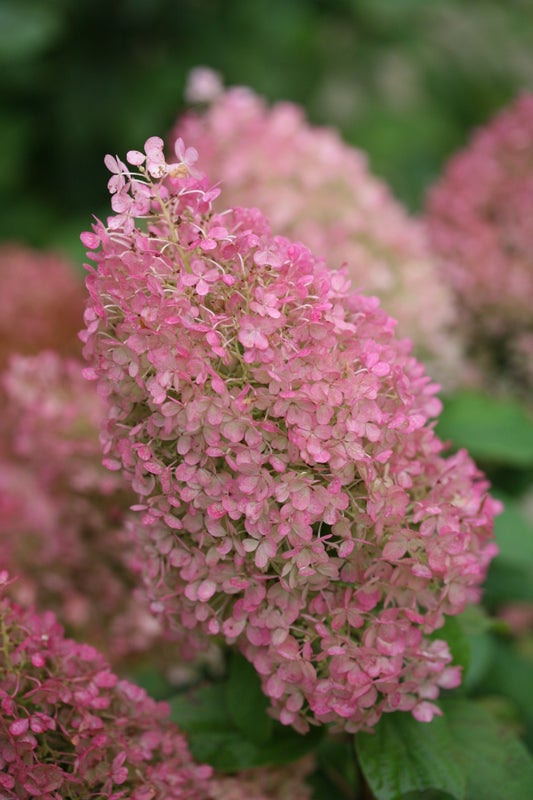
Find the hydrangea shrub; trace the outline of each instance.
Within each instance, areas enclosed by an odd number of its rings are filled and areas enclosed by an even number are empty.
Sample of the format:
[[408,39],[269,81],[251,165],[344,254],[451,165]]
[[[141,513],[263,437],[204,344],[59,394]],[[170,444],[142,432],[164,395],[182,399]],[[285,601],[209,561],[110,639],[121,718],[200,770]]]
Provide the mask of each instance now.
[[426,722],[440,712],[434,701],[441,689],[460,683],[460,668],[452,665],[447,643],[430,635],[468,602],[477,600],[488,563],[496,552],[491,525],[499,505],[487,495],[487,482],[463,450],[447,458],[433,429],[440,407],[435,387],[410,352],[410,342],[395,337],[395,324],[375,299],[351,290],[345,271],[332,271],[304,245],[274,234],[258,209],[213,210],[219,193],[194,166],[196,152],[177,139],[175,164],[165,162],[162,140],[152,136],[142,152],[129,151],[126,162],[107,156],[114,215],[82,236],[97,266],[89,268],[84,354],[90,363],[85,376],[96,379],[109,411],[102,432],[107,467],[124,471],[138,496],[136,532],[146,549],[146,578],[153,597],[152,607],[175,629],[200,630],[239,648],[257,670],[276,717],[304,732],[310,724],[331,722],[349,732],[373,727],[383,712],[403,710]]
[[448,287],[440,277],[421,223],[408,215],[386,184],[370,173],[365,153],[343,142],[335,130],[309,125],[301,108],[289,102],[278,102],[271,107],[250,89],[241,87],[225,90],[216,83],[216,74],[198,68],[191,74],[189,92],[190,100],[206,104],[202,110],[190,110],[177,121],[171,137],[194,143],[199,152],[199,167],[214,181],[220,182],[223,193],[213,206],[220,211],[229,206],[257,206],[268,219],[274,232],[305,243],[317,256],[325,258],[332,269],[345,266],[354,287],[381,298],[385,310],[397,319],[400,334],[411,337],[418,355],[429,363],[440,379],[453,384],[452,373],[460,362],[459,348],[452,332],[455,314]]
[[459,309],[463,335],[471,358],[471,379],[493,390],[500,387],[529,398],[533,384],[533,226],[530,219],[533,202],[533,94],[524,94],[487,124],[476,132],[463,150],[452,156],[441,177],[429,192],[426,213],[426,219],[433,247],[440,259],[442,276],[453,292]]

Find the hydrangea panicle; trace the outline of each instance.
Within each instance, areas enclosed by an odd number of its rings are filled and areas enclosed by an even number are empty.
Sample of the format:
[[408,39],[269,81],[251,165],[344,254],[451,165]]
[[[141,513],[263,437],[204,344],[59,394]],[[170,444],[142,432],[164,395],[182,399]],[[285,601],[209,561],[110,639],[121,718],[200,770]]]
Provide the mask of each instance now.
[[85,800],[90,797],[112,800],[155,800],[159,798],[186,800],[208,800],[212,767],[197,764],[192,760],[185,737],[168,719],[168,705],[151,700],[144,690],[116,676],[100,653],[92,647],[66,638],[51,611],[40,615],[29,609],[23,609],[9,599],[7,572],[0,579],[0,784],[0,795],[7,800],[62,800]]
[[[418,720],[427,720],[440,711],[434,702],[441,689],[456,686],[461,678],[445,642],[428,638],[451,615],[479,598],[481,582],[496,548],[491,528],[498,504],[487,495],[488,484],[464,451],[445,458],[432,421],[442,407],[423,368],[411,355],[409,341],[395,338],[393,320],[380,308],[378,299],[351,291],[345,271],[331,271],[302,244],[271,234],[268,223],[257,209],[212,210],[217,193],[203,175],[193,175],[182,161],[161,166],[162,178],[154,178],[143,164],[135,176],[125,167],[125,210],[96,225],[82,240],[91,248],[84,339],[89,377],[96,378],[110,409],[101,434],[107,457],[120,464],[138,495],[136,532],[146,549],[146,576],[155,609],[176,629],[201,630],[238,647],[256,668],[276,717],[304,732],[310,724],[330,722],[350,732],[372,728],[384,711],[410,710]],[[138,196],[143,196],[142,215],[134,207]]]
[[452,156],[441,177],[429,193],[426,211],[426,220],[434,249],[441,262],[442,276],[454,293],[460,313],[461,330],[471,359],[468,379],[493,391],[499,389],[523,396],[530,405],[533,386],[533,232],[531,213],[533,202],[533,93],[523,95],[486,125],[478,130],[463,150]]

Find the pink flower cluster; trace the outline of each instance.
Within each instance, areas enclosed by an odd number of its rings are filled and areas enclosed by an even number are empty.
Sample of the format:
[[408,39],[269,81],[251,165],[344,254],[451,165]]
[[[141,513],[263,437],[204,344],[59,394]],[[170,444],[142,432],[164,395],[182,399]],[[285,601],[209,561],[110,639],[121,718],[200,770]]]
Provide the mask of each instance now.
[[462,326],[469,353],[479,373],[478,379],[492,390],[499,385],[514,391],[526,390],[529,398],[533,384],[533,228],[531,220],[533,201],[533,94],[525,94],[477,132],[463,151],[452,157],[441,178],[429,194],[426,218],[434,249],[441,259],[442,275],[454,292],[461,315]]
[[5,244],[0,247],[0,369],[6,365],[9,356],[13,351],[25,354],[33,354],[42,349],[49,348],[66,355],[79,355],[81,349],[77,334],[83,318],[84,298],[83,284],[67,261],[56,254],[40,253],[23,246],[12,244]]
[[48,351],[35,356],[13,356],[1,380],[5,398],[0,460],[0,562],[18,577],[15,593],[22,604],[34,603],[54,611],[72,634],[97,644],[114,660],[145,649],[161,636],[160,628],[148,609],[148,602],[134,593],[140,581],[134,573],[138,567],[125,525],[133,497],[126,480],[102,467],[99,427],[104,414],[103,405],[94,388],[82,378],[82,363]]
[[183,735],[168,719],[168,707],[149,698],[143,690],[113,674],[103,657],[93,647],[66,639],[52,612],[40,615],[15,605],[4,592],[8,573],[2,572],[0,579],[0,796],[5,799],[73,800],[102,799],[155,800],[161,798],[181,800],[207,800],[212,768],[194,763]]
[[400,334],[412,338],[417,355],[431,364],[431,372],[448,382],[459,358],[458,346],[451,334],[454,314],[448,290],[440,278],[420,223],[410,217],[391,195],[388,187],[369,172],[365,155],[342,141],[334,130],[309,126],[300,108],[288,102],[280,102],[269,108],[265,101],[245,87],[217,91],[209,72],[196,70],[190,90],[191,97],[213,100],[204,111],[191,111],[178,120],[172,135],[194,143],[200,154],[199,166],[212,180],[221,182],[224,206],[256,206],[269,218],[273,232],[303,242],[332,268],[346,266],[354,287],[380,298],[386,311],[397,320]]
[[[84,354],[90,363],[85,376],[97,379],[110,411],[102,433],[108,467],[125,471],[138,498],[137,536],[146,542],[147,577],[157,609],[177,628],[199,629],[237,646],[256,667],[277,718],[304,732],[310,723],[333,722],[350,732],[374,726],[382,713],[402,709],[425,721],[440,712],[433,702],[442,687],[451,688],[460,682],[460,668],[452,666],[447,643],[427,636],[443,624],[445,614],[456,614],[477,597],[488,564],[496,551],[491,526],[499,505],[487,495],[487,483],[464,451],[447,458],[429,420],[441,411],[435,387],[410,352],[410,343],[394,338],[394,322],[374,299],[351,291],[344,271],[331,271],[303,245],[271,234],[266,219],[256,210],[212,211],[217,194],[204,177],[191,174],[183,159],[195,156],[179,142],[177,164],[158,163],[157,179],[138,153],[127,155],[139,172],[114,159],[113,206],[119,213],[81,236],[97,266],[89,268]],[[154,141],[148,141],[146,160],[153,157]]]

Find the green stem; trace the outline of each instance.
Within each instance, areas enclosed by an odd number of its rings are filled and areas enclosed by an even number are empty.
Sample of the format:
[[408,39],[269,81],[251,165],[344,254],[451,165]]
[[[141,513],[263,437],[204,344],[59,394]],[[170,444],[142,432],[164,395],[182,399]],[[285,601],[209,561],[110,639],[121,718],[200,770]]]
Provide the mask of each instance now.
[[9,641],[7,632],[5,624],[5,620],[3,616],[0,619],[1,648],[1,650],[4,655],[7,669],[12,672],[13,666],[10,658],[9,651]]

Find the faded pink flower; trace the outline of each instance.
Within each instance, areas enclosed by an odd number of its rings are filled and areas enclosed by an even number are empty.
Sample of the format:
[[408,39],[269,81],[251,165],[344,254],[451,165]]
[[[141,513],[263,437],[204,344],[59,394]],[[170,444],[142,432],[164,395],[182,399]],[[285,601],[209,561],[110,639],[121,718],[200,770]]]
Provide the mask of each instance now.
[[161,637],[160,627],[141,595],[135,549],[126,530],[126,520],[134,497],[122,475],[105,469],[102,464],[99,428],[104,415],[103,405],[94,388],[82,378],[82,363],[49,352],[30,357],[14,356],[1,379],[5,397],[0,479],[0,562],[19,578],[15,589],[18,600],[24,604],[35,603],[55,611],[70,633],[99,645],[115,660],[143,651]]
[[533,634],[533,603],[526,601],[514,601],[506,604],[498,610],[498,617],[507,624],[511,633],[517,637],[523,637]]
[[533,94],[524,94],[485,126],[477,131],[464,149],[452,157],[439,180],[429,193],[426,218],[433,247],[440,258],[442,276],[454,293],[461,315],[462,331],[472,363],[472,378],[494,391],[498,387],[522,394],[530,401],[533,379],[533,228],[531,220],[533,204]]
[[189,753],[187,742],[177,727],[168,720],[168,707],[149,698],[142,689],[116,676],[100,653],[92,647],[66,638],[52,613],[38,614],[15,605],[5,593],[7,577],[5,572],[0,578],[0,794],[5,799],[84,800],[88,798],[146,800],[161,798],[181,800],[208,800],[212,768],[196,764]]
[[79,355],[81,348],[77,334],[82,321],[85,296],[82,280],[76,276],[74,269],[61,255],[50,253],[42,253],[14,243],[0,246],[0,369],[4,368],[11,353],[33,354],[43,349],[49,348],[66,355]]
[[440,688],[458,685],[461,668],[453,667],[447,643],[427,637],[444,623],[444,614],[457,614],[479,598],[479,588],[495,550],[492,522],[499,505],[487,495],[487,483],[464,451],[445,458],[431,421],[441,410],[435,387],[410,352],[410,342],[394,338],[394,322],[379,306],[378,300],[350,291],[345,272],[328,270],[305,246],[271,234],[266,219],[256,210],[212,211],[217,192],[207,182],[169,164],[164,179],[155,182],[145,169],[139,178],[150,201],[150,212],[97,223],[82,239],[92,247],[84,353],[109,409],[101,434],[107,457],[119,461],[138,497],[136,533],[145,544],[146,579],[157,611],[176,629],[201,630],[238,647],[255,666],[278,719],[303,731],[311,723],[333,722],[351,732],[372,727],[383,712],[403,709],[426,721],[439,710],[434,704]]
[[303,242],[334,269],[345,265],[354,288],[379,296],[386,311],[397,320],[400,334],[411,338],[417,354],[431,365],[431,371],[443,381],[452,382],[452,372],[459,361],[458,347],[451,333],[454,314],[448,290],[439,276],[421,224],[411,217],[392,196],[387,186],[369,172],[366,157],[362,152],[344,143],[334,130],[310,126],[300,108],[288,102],[280,102],[271,107],[249,89],[242,87],[215,91],[215,74],[211,93],[196,90],[197,83],[208,84],[204,71],[191,73],[190,100],[211,103],[203,110],[189,111],[177,122],[171,137],[172,142],[178,137],[193,143],[200,153],[199,167],[223,188],[222,200],[214,203],[219,212],[229,206],[255,206],[267,216],[274,232]]

